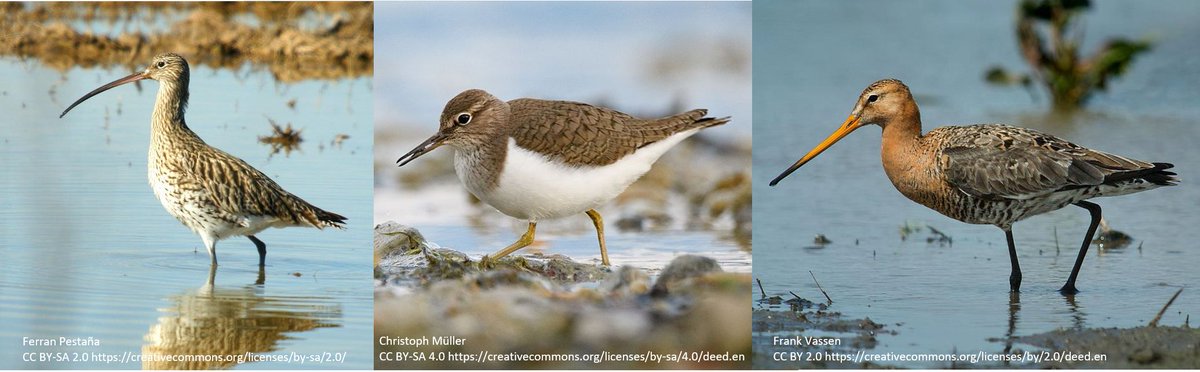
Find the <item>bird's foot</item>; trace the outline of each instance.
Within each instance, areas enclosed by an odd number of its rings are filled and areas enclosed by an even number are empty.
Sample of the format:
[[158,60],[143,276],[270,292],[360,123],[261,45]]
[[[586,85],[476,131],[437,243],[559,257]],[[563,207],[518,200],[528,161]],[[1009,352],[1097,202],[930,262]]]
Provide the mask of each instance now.
[[1067,283],[1058,291],[1063,295],[1068,296],[1072,296],[1080,292],[1073,283]]
[[494,268],[498,264],[498,260],[488,255],[484,255],[479,261],[478,267],[482,270],[486,270]]

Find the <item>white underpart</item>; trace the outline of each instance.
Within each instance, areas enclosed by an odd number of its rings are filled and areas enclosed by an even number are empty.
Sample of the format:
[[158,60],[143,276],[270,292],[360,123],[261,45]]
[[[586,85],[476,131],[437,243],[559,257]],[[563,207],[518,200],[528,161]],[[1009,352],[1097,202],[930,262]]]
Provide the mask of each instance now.
[[473,173],[462,169],[470,163],[460,151],[456,151],[456,173],[472,194],[507,215],[532,221],[562,217],[581,213],[600,206],[617,196],[648,171],[657,159],[676,144],[697,132],[698,128],[677,133],[659,141],[641,148],[614,163],[603,166],[571,166],[517,146],[514,139],[508,138],[507,157],[497,186],[490,190],[483,190],[482,183],[468,179]]

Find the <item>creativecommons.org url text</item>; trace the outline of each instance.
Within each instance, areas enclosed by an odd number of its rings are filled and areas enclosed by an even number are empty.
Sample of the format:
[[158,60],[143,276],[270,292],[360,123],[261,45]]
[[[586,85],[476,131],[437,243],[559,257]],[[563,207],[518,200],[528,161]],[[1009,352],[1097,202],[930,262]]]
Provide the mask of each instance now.
[[317,364],[326,363],[344,363],[347,352],[329,352],[314,354],[306,354],[293,352],[276,354],[262,354],[250,352],[239,354],[144,354],[132,352],[116,353],[86,352],[27,352],[22,354],[22,362],[91,363],[120,364],[151,362],[163,362],[167,363],[190,362],[215,363],[232,362],[238,364],[256,362],[296,363],[300,364],[311,363]]
[[958,362],[974,364],[979,363],[1002,362],[1025,363],[1040,363],[1049,361],[1058,362],[1103,362],[1107,360],[1107,355],[1098,353],[1079,353],[1067,351],[1055,351],[1027,352],[1007,354],[981,351],[977,353],[920,354],[916,353],[868,353],[861,350],[856,353],[843,353],[819,351],[809,352],[775,352],[772,356],[774,361],[859,363],[868,362],[880,363],[889,362]]
[[467,363],[498,362],[581,362],[590,363],[613,362],[668,363],[681,362],[737,362],[744,361],[746,356],[742,354],[729,352],[717,353],[702,351],[670,353],[657,353],[650,351],[634,354],[602,352],[598,353],[518,353],[514,352],[504,353],[490,353],[486,350],[477,353],[443,352],[380,352],[377,357],[379,361],[392,362],[454,362]]

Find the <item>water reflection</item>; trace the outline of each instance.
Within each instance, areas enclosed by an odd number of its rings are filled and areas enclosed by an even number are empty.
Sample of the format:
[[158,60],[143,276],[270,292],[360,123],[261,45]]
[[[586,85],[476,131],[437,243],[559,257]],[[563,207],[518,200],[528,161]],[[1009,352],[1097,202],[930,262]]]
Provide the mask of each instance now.
[[1086,314],[1082,310],[1082,306],[1078,303],[1075,295],[1068,296],[1064,296],[1071,321],[1072,329],[1083,330],[1087,324],[1086,321]]
[[[1003,354],[1011,354],[1013,348],[1014,338],[1016,331],[1016,327],[1019,319],[1020,303],[1020,293],[1016,291],[1011,291],[1010,295],[1008,311],[1008,322],[1004,340],[1004,345]],[[1003,362],[1006,367],[1011,363],[1007,360]]]
[[269,159],[283,151],[285,157],[290,157],[293,150],[300,150],[300,145],[303,141],[301,134],[301,130],[294,129],[289,121],[284,127],[269,118],[267,119],[272,128],[272,134],[265,136],[258,136],[259,143],[270,146]]
[[[1008,316],[1007,327],[1003,339],[1003,354],[1010,354],[1013,352],[1014,344],[1017,338],[1018,324],[1020,320],[1021,301],[1019,292],[1010,292],[1010,296],[1008,306]],[[1071,325],[1071,329],[1081,330],[1085,328],[1086,324],[1086,315],[1082,310],[1082,306],[1078,303],[1075,295],[1062,296],[1066,304],[1065,311]],[[1003,365],[1007,366],[1011,365],[1010,361],[1004,361]]]
[[[211,266],[206,283],[197,289],[167,298],[172,307],[158,309],[163,314],[144,336],[145,343],[142,347],[143,369],[222,369],[231,368],[243,362],[248,353],[261,354],[277,350],[280,341],[292,338],[289,334],[309,331],[320,328],[339,327],[342,316],[342,306],[329,298],[317,297],[272,297],[265,294],[265,270],[260,266],[255,283],[234,287],[220,287],[215,285],[216,266]],[[156,361],[155,357],[169,355],[233,356],[228,360],[221,358],[189,358],[199,360]]]

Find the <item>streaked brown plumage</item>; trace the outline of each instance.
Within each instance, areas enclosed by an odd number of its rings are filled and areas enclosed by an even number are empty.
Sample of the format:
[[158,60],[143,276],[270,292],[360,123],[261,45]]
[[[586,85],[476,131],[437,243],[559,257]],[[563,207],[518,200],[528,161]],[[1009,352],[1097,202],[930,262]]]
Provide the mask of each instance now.
[[82,102],[102,92],[122,84],[145,79],[157,80],[160,84],[151,121],[151,142],[148,159],[149,182],[156,196],[168,212],[201,237],[210,255],[212,266],[217,264],[215,246],[217,241],[231,236],[244,235],[256,245],[260,256],[259,265],[265,265],[266,246],[253,235],[269,227],[307,226],[319,228],[330,227],[342,228],[346,217],[317,208],[285,190],[264,174],[238,158],[207,144],[186,125],[184,118],[188,96],[189,70],[186,60],[176,54],[166,53],[155,57],[151,65],[144,70],[100,87],[85,95],[66,109],[60,117]]
[[502,257],[531,243],[537,220],[586,213],[596,226],[604,266],[609,264],[604,240],[602,218],[594,209],[617,195],[648,170],[653,162],[673,145],[704,128],[728,123],[729,118],[707,118],[704,108],[658,119],[639,119],[614,110],[576,102],[533,99],[517,99],[505,102],[482,90],[475,89],[462,92],[447,103],[440,117],[439,132],[396,160],[401,166],[445,143],[455,149],[455,169],[461,181],[472,194],[508,215],[529,221],[528,229],[519,241],[494,254],[492,258]]
[[1010,290],[1019,291],[1021,276],[1011,232],[1012,223],[1073,204],[1090,210],[1092,221],[1070,276],[1060,291],[1066,294],[1076,294],[1075,281],[1101,214],[1100,206],[1085,200],[1096,197],[1122,195],[1178,183],[1171,164],[1139,161],[1082,147],[1056,137],[1028,129],[1004,125],[943,126],[922,135],[919,111],[907,87],[898,80],[886,79],[872,84],[863,91],[851,115],[837,131],[772,181],[772,186],[852,131],[869,123],[882,126],[882,154],[883,168],[897,190],[910,199],[952,218],[968,223],[996,225],[1005,231],[1011,260]]

